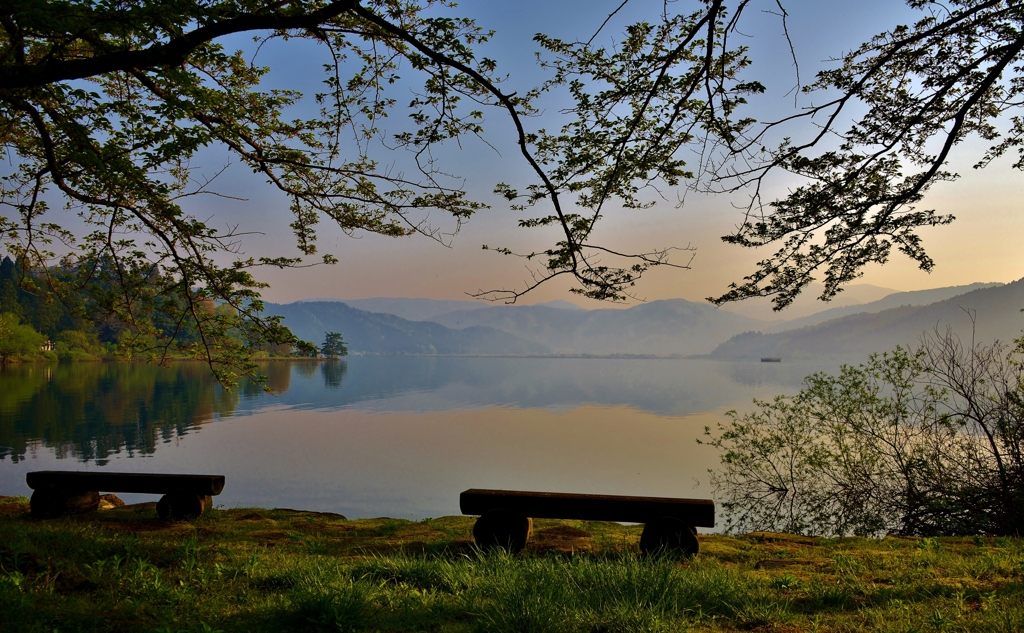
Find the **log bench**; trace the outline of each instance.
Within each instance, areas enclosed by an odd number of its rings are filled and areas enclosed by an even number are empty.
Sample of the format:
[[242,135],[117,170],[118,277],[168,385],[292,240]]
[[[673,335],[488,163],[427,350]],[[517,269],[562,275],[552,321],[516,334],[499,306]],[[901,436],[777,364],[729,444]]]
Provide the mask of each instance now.
[[157,505],[157,514],[164,520],[179,520],[196,518],[212,506],[212,496],[220,494],[225,486],[225,477],[221,475],[195,475],[95,472],[53,471],[37,471],[27,473],[26,480],[29,487],[34,491],[30,500],[31,515],[47,517],[95,511],[98,507],[100,500],[99,492],[111,492],[157,494],[163,495]]
[[640,540],[640,550],[646,554],[662,551],[672,551],[692,556],[699,550],[695,527],[715,527],[715,507],[714,500],[650,497],[599,495],[477,489],[469,489],[460,494],[460,510],[465,515],[480,515],[473,529],[474,539],[479,547],[486,549],[497,547],[518,551],[524,548],[532,533],[533,518],[568,519],[644,523],[644,528]]

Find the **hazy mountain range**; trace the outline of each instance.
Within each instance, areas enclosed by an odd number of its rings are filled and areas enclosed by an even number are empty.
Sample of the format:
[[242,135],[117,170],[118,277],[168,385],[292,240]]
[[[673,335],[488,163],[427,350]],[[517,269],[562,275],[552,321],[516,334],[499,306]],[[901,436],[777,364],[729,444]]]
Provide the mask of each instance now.
[[906,292],[896,292],[881,299],[867,303],[842,306],[824,310],[802,318],[795,318],[770,326],[768,331],[775,332],[796,329],[859,313],[877,313],[888,309],[906,306],[923,306],[981,289],[1003,286],[999,283],[976,283],[970,285]]
[[478,326],[491,327],[544,345],[557,353],[616,354],[689,355],[707,353],[736,333],[764,326],[763,322],[722,311],[710,305],[677,299],[649,302],[626,309],[564,310],[541,306],[497,306],[474,310],[462,310],[439,315],[431,320],[451,328]]
[[978,341],[990,342],[997,339],[1010,343],[1021,335],[1024,319],[1020,311],[1024,304],[1024,279],[1009,284],[983,288],[922,306],[905,305],[872,313],[862,313],[844,316],[817,324],[775,333],[750,332],[739,334],[715,349],[709,356],[716,359],[749,360],[764,357],[778,357],[791,360],[828,358],[863,359],[870,353],[890,350],[898,344],[914,346],[922,333],[937,328],[942,332],[950,326],[961,339],[970,341],[973,327]]
[[[508,306],[476,302],[407,298],[380,298],[349,300],[310,300],[288,304],[267,304],[267,313],[285,316],[285,323],[301,338],[319,343],[327,330],[341,332],[353,353],[471,355],[626,354],[666,356],[706,355],[724,359],[756,359],[762,356],[777,356],[785,359],[844,358],[864,357],[872,351],[884,351],[899,343],[913,343],[923,330],[949,325],[969,337],[971,321],[963,309],[976,310],[978,338],[1013,340],[1024,326],[1024,280],[1008,284],[978,284],[911,292],[891,293],[881,299],[854,305],[843,305],[782,322],[758,320],[686,300],[653,301],[628,308],[586,310],[564,301],[528,306]],[[881,289],[872,287],[859,295],[876,296]]]
[[832,308],[862,305],[879,300],[898,292],[897,290],[866,284],[857,284],[846,287],[827,304],[817,300],[824,288],[823,284],[811,283],[785,311],[775,312],[770,298],[756,298],[724,305],[721,309],[734,314],[765,321],[786,321],[806,317],[820,312],[827,307]]
[[284,316],[284,323],[300,338],[319,344],[327,331],[341,332],[350,352],[385,354],[479,354],[524,355],[549,354],[550,350],[544,346],[492,328],[476,327],[454,330],[433,322],[407,320],[391,314],[375,313],[354,308],[340,302],[298,302],[289,304],[266,304],[266,314]]
[[[378,298],[348,299],[314,298],[302,300],[296,303],[307,303],[342,302],[351,307],[368,312],[389,314],[413,321],[430,321],[439,315],[462,310],[473,310],[490,308],[495,304],[479,301],[461,300],[440,300],[424,298],[401,298],[379,297]],[[538,305],[556,308],[574,310],[583,310],[576,305],[564,300],[558,300]]]

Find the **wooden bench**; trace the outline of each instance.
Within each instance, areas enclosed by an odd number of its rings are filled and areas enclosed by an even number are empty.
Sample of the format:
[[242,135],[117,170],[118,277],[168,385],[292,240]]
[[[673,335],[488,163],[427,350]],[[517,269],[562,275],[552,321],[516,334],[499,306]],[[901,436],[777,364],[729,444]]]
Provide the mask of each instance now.
[[143,493],[163,495],[157,505],[157,515],[166,520],[176,520],[196,518],[212,506],[212,496],[220,494],[225,486],[225,477],[221,475],[193,475],[99,472],[51,471],[36,471],[27,473],[26,480],[29,487],[34,490],[30,502],[30,510],[33,515],[47,517],[94,511],[100,503],[99,492]]
[[479,515],[473,531],[475,542],[482,548],[504,547],[516,552],[524,547],[532,533],[532,518],[542,518],[599,521],[632,522],[645,524],[640,541],[640,550],[645,553],[668,550],[694,556],[699,550],[695,527],[715,527],[715,507],[714,500],[556,493],[475,489],[469,489],[460,494],[460,510],[465,515]]

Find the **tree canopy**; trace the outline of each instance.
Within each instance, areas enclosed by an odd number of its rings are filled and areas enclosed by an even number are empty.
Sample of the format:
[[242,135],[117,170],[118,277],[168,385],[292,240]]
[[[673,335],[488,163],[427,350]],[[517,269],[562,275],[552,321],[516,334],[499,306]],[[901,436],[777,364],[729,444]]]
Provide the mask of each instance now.
[[[946,168],[955,146],[974,136],[989,144],[987,153],[973,166],[981,169],[1008,152],[1017,152],[1014,169],[1024,168],[1024,120],[1020,116],[1024,86],[1024,8],[1019,2],[1002,0],[905,0],[910,7],[920,10],[923,16],[913,25],[895,25],[837,59],[836,67],[821,71],[804,92],[827,94],[825,101],[780,120],[766,123],[732,147],[733,155],[747,157],[743,165],[715,174],[720,189],[753,188],[747,219],[726,241],[748,247],[782,244],[778,250],[725,295],[710,300],[719,303],[755,296],[773,296],[777,309],[785,307],[824,269],[822,299],[831,298],[845,284],[859,277],[867,263],[886,263],[894,246],[929,272],[934,266],[918,233],[919,228],[949,224],[955,218],[917,207],[932,185],[959,177]],[[759,187],[767,174],[780,168],[804,178],[805,183],[780,200],[762,201]],[[763,145],[773,132],[792,128],[795,122],[813,119],[819,123],[809,139],[788,138],[778,147],[769,151]],[[843,130],[844,118],[853,116],[853,123]]]
[[348,349],[341,334],[337,332],[326,332],[324,341],[319,353],[328,358],[336,358],[348,355]]
[[[670,260],[671,248],[630,254],[594,240],[594,228],[611,207],[645,208],[666,188],[753,192],[748,220],[727,240],[749,247],[781,242],[783,248],[716,302],[771,295],[782,308],[825,267],[825,298],[856,277],[867,262],[885,262],[893,244],[928,269],[932,266],[915,229],[950,221],[947,217],[913,208],[931,183],[954,177],[942,170],[952,147],[971,133],[993,141],[989,159],[1020,145],[1019,121],[1001,138],[994,120],[1018,105],[1021,8],[1014,2],[959,0],[944,4],[910,0],[926,17],[911,27],[896,27],[845,56],[808,88],[838,90],[838,98],[777,122],[761,123],[743,108],[746,96],[763,91],[738,36],[751,0],[703,0],[680,12],[668,2],[663,13],[627,26],[613,47],[536,35],[548,79],[530,91],[506,91],[497,62],[476,53],[493,33],[462,16],[448,0],[286,1],[246,0],[0,0],[0,152],[15,168],[4,174],[0,191],[5,248],[58,295],[67,287],[94,289],[81,311],[128,324],[136,344],[166,350],[186,327],[200,334],[188,347],[229,381],[238,369],[253,372],[248,353],[255,345],[296,342],[278,320],[261,316],[259,266],[296,266],[335,258],[318,250],[317,224],[327,219],[347,231],[444,239],[443,229],[427,222],[428,211],[443,211],[457,225],[488,205],[472,198],[434,156],[437,146],[484,134],[485,112],[497,112],[514,124],[514,141],[533,176],[532,183],[497,183],[494,190],[516,209],[534,211],[520,226],[558,228],[557,241],[527,254],[493,246],[500,253],[524,257],[536,268],[525,287],[481,292],[484,298],[513,300],[552,278],[570,276],[576,292],[595,299],[620,300],[651,266],[687,266]],[[219,146],[287,197],[300,258],[244,256],[238,246],[245,227],[221,232],[183,209],[184,199],[215,192],[214,175],[192,167],[191,159],[210,146]],[[303,94],[259,85],[269,70],[222,43],[235,34],[249,34],[259,41],[308,39],[328,52],[313,116],[294,116]],[[807,179],[787,199],[761,203],[758,186],[768,173],[785,169]],[[769,149],[772,132],[808,117],[827,118],[817,137]],[[544,127],[538,100],[557,90],[571,101],[557,130]],[[824,146],[854,103],[867,103],[868,113],[843,135],[838,149]],[[48,210],[56,199],[89,228],[78,231]],[[406,114],[410,127],[383,137],[382,120]],[[408,156],[410,171],[393,169],[395,151]],[[783,3],[765,2],[785,17]],[[904,163],[922,168],[904,176]],[[210,310],[211,301],[234,310]]]

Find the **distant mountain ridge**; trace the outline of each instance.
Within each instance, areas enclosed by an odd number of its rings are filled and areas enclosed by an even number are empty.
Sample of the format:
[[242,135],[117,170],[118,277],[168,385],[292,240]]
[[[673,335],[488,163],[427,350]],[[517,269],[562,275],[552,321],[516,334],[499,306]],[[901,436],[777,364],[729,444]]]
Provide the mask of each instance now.
[[718,346],[708,357],[725,360],[755,360],[761,357],[777,357],[787,360],[838,358],[853,360],[865,359],[870,353],[888,351],[897,345],[914,346],[922,333],[938,326],[943,331],[948,325],[964,340],[971,336],[972,323],[969,311],[976,315],[976,340],[988,342],[998,339],[1009,343],[1020,336],[1024,318],[1020,311],[1024,306],[1024,279],[1009,284],[983,288],[923,306],[902,306],[875,313],[859,313],[796,329],[773,333],[749,332],[743,333]]
[[775,312],[769,298],[754,298],[723,305],[722,310],[738,315],[770,322],[782,322],[814,315],[830,308],[862,305],[884,299],[885,297],[901,292],[896,290],[867,284],[855,284],[845,287],[830,301],[826,303],[817,299],[825,288],[822,284],[814,282],[804,289],[791,305],[781,312]]
[[800,328],[859,313],[877,313],[888,309],[906,306],[923,306],[981,289],[1002,286],[1002,283],[975,283],[967,285],[944,287],[924,290],[893,293],[877,301],[838,307],[829,309],[804,317],[792,319],[770,327],[768,331],[778,332]]
[[380,314],[357,309],[340,302],[299,302],[288,304],[265,304],[265,314],[284,317],[284,323],[300,338],[320,345],[326,331],[341,332],[350,352],[378,354],[541,355],[551,353],[547,347],[492,328],[478,327],[454,330],[437,323],[407,320],[391,314]]
[[[627,308],[584,309],[564,301],[529,306],[415,298],[377,298],[353,300],[303,301],[290,304],[268,304],[268,313],[285,316],[285,323],[300,337],[319,344],[327,330],[341,332],[353,352],[377,354],[542,355],[559,354],[696,356],[740,360],[769,356],[787,359],[864,358],[869,352],[884,351],[898,343],[913,344],[923,331],[950,324],[959,332],[969,331],[971,321],[958,306],[977,310],[979,338],[1011,340],[1020,334],[1024,319],[1017,311],[1024,306],[1023,281],[1005,285],[984,283],[891,294],[877,301],[837,307],[782,323],[756,320],[683,299],[654,301]],[[868,296],[884,289],[871,286],[859,294]]]
[[644,303],[626,309],[564,310],[541,306],[497,306],[481,309],[456,311],[434,317],[433,321],[451,328],[483,326],[503,331],[548,347],[555,353],[619,354],[688,355],[708,353],[718,344],[745,330],[764,327],[764,322],[725,312],[709,305],[677,299]]
[[[444,300],[425,298],[375,297],[360,299],[344,299],[328,298],[300,300],[294,303],[343,303],[357,309],[375,313],[390,314],[412,321],[430,321],[436,316],[454,311],[484,309],[494,306],[493,303],[475,300]],[[584,310],[578,306],[563,300],[555,300],[540,305],[559,309]]]

